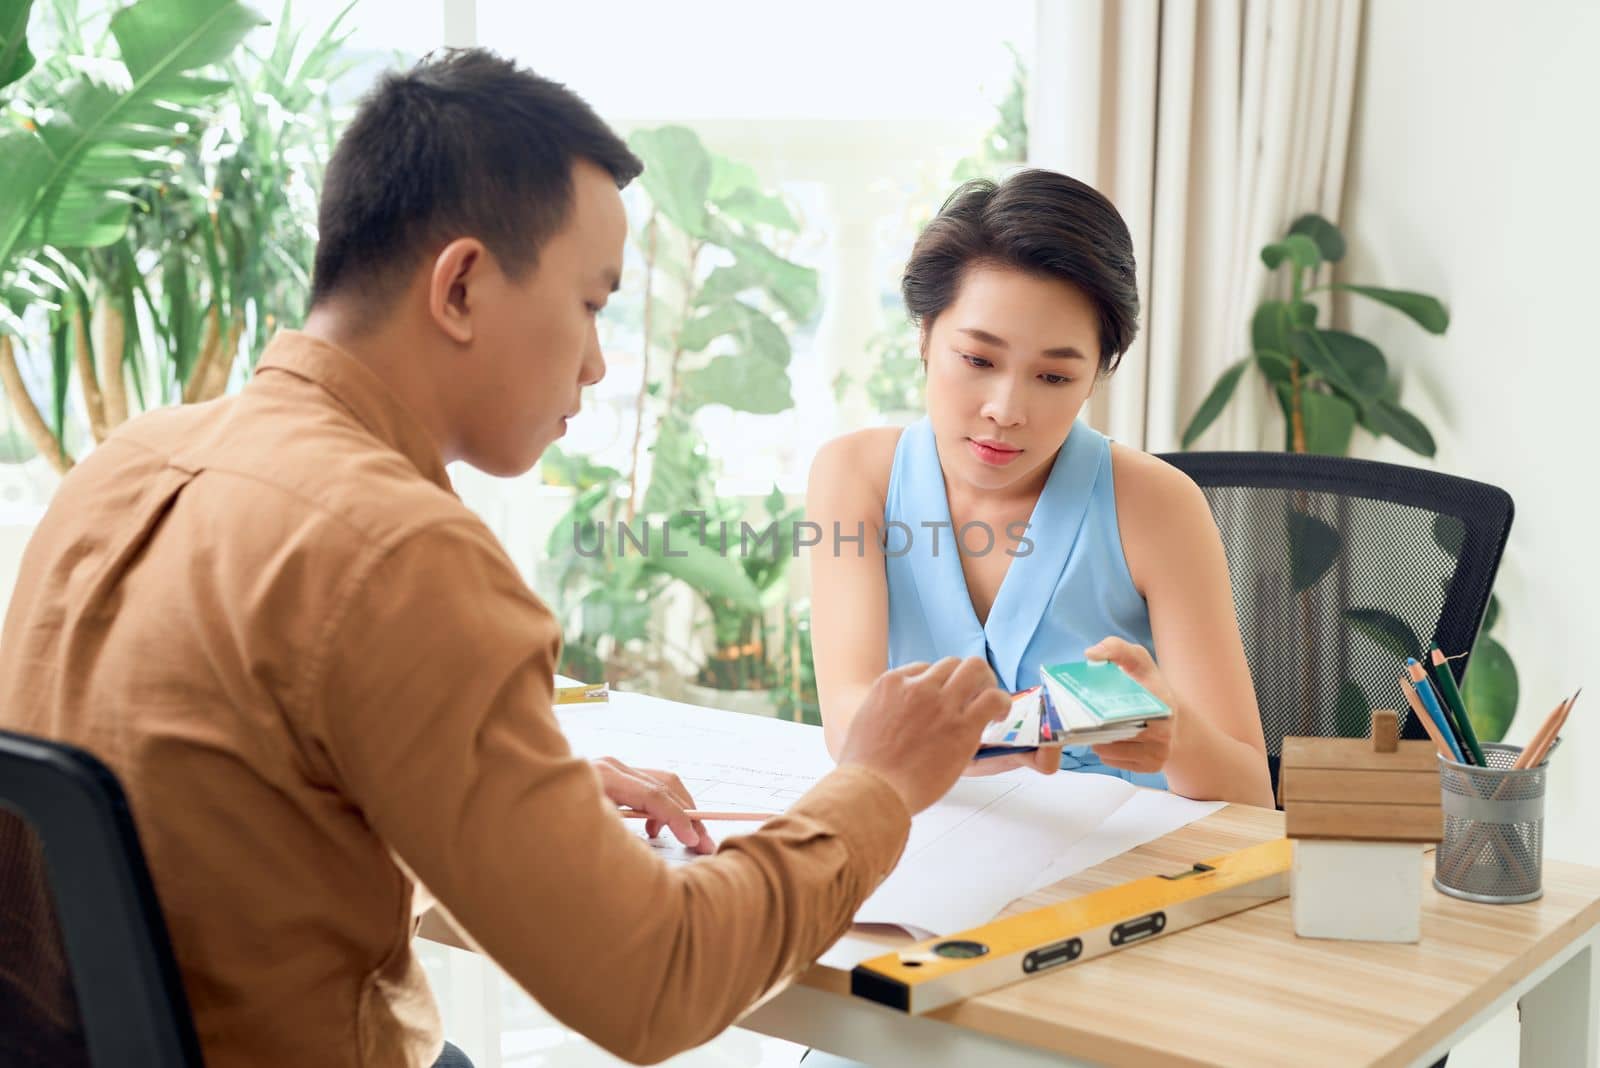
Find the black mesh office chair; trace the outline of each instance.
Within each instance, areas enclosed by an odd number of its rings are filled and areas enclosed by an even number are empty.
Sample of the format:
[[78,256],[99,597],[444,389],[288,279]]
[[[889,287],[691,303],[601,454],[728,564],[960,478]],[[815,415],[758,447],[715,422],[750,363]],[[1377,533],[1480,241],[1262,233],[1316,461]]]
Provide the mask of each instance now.
[[12,1068],[200,1068],[202,1061],[188,1006],[133,822],[117,779],[98,759],[72,747],[0,731],[0,1065]]
[[1432,642],[1447,654],[1459,681],[1483,619],[1513,516],[1512,500],[1503,490],[1471,480],[1403,466],[1329,456],[1247,452],[1173,453],[1162,457],[1194,478],[1208,499],[1228,557],[1239,623],[1255,686],[1275,793],[1284,736],[1368,736],[1372,708],[1398,709],[1405,738],[1427,737],[1411,715],[1398,682],[1404,656],[1423,658]]

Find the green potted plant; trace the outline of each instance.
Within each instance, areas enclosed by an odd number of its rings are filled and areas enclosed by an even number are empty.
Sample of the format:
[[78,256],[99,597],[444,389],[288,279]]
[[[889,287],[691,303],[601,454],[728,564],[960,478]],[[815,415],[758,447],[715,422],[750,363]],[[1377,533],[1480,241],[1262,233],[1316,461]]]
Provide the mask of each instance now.
[[[565,457],[545,466],[545,480],[574,489],[574,511],[558,525],[547,547],[551,559],[588,598],[566,606],[599,646],[615,649],[587,620],[607,620],[640,653],[648,647],[695,662],[692,699],[709,705],[770,708],[775,669],[768,616],[783,599],[796,510],[781,506],[781,493],[768,498],[768,520],[752,526],[765,535],[768,521],[784,528],[782,552],[773,550],[772,534],[741,551],[744,507],[717,494],[712,461],[693,417],[712,403],[755,414],[774,414],[792,408],[790,332],[817,312],[817,274],[783,254],[800,227],[782,198],[762,188],[753,170],[707,150],[692,130],[670,126],[634,132],[629,144],[647,165],[640,184],[647,203],[646,221],[634,236],[645,269],[637,328],[644,369],[632,412],[634,433],[627,469],[576,470]],[[684,650],[658,632],[650,611],[672,584],[691,591],[706,614],[703,651]],[[609,553],[587,558],[573,540],[577,530],[610,531]],[[643,539],[617,552],[616,525],[619,521]],[[729,524],[729,544],[722,544],[723,524]],[[612,670],[602,659],[590,665]]]
[[[281,321],[301,314],[309,289],[317,185],[335,133],[327,86],[342,73],[343,13],[308,43],[286,5],[266,52],[240,51],[240,41],[265,20],[243,5],[221,1],[141,0],[110,15],[108,45],[92,43],[72,4],[57,5],[56,36],[65,52],[22,72],[0,134],[6,156],[21,161],[0,186],[0,377],[32,449],[64,473],[84,445],[99,440],[132,414],[161,404],[211,399],[226,389],[238,354],[252,360]],[[0,36],[0,57],[26,52],[25,40]],[[0,0],[14,19],[30,5]]]
[[[1346,240],[1337,226],[1319,215],[1307,214],[1294,221],[1283,238],[1262,248],[1261,261],[1280,278],[1276,293],[1259,305],[1251,322],[1251,353],[1226,369],[1197,409],[1182,437],[1183,448],[1189,448],[1230,403],[1242,378],[1253,368],[1276,398],[1284,417],[1286,451],[1347,456],[1357,425],[1428,458],[1435,454],[1434,438],[1423,422],[1399,403],[1399,386],[1382,351],[1367,338],[1318,325],[1319,308],[1308,299],[1317,293],[1347,292],[1393,308],[1433,335],[1445,333],[1450,317],[1440,301],[1424,293],[1318,279],[1346,255]],[[1501,616],[1497,600],[1492,597],[1462,686],[1476,731],[1485,741],[1503,739],[1516,710],[1520,686],[1513,661],[1503,645],[1489,633]],[[1311,587],[1338,558],[1339,534],[1313,515],[1291,516],[1289,533],[1299,561],[1317,561],[1294,580],[1298,597],[1307,598]],[[1375,608],[1352,608],[1345,613],[1349,627],[1398,656],[1423,658],[1426,650],[1408,625],[1391,613]],[[1348,681],[1339,702],[1352,733],[1364,731],[1370,702]],[[1437,521],[1433,533],[1440,548],[1454,556],[1460,549],[1460,525]]]

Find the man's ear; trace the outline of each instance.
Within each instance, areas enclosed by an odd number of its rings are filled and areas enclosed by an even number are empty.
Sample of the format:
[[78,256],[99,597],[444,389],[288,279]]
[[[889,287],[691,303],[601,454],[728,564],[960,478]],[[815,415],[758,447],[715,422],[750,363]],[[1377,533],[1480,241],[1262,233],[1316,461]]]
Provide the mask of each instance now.
[[472,313],[475,309],[475,287],[480,285],[489,266],[489,258],[482,242],[474,238],[459,238],[444,246],[434,259],[429,279],[428,302],[430,315],[441,330],[454,341],[463,344],[471,342],[473,335]]

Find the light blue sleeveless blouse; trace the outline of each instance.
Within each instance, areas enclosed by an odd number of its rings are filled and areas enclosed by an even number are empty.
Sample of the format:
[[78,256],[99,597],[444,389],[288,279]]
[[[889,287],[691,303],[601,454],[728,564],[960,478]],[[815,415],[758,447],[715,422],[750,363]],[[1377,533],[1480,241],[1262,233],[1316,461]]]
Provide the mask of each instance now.
[[[889,607],[889,667],[950,656],[985,656],[1005,689],[1014,692],[1038,684],[1040,665],[1082,659],[1083,651],[1108,636],[1118,636],[1154,651],[1147,605],[1134,586],[1120,543],[1109,440],[1083,422],[1075,423],[1053,464],[1022,541],[1010,531],[995,530],[992,552],[1013,554],[985,624],[978,621],[960,564],[942,471],[930,422],[925,418],[904,429],[895,452],[885,503],[885,562]],[[1142,774],[1105,767],[1087,746],[1064,749],[1061,768],[1117,776],[1139,785],[1167,788],[1164,774]],[[966,530],[963,543],[971,553],[984,551],[989,537],[977,527]]]

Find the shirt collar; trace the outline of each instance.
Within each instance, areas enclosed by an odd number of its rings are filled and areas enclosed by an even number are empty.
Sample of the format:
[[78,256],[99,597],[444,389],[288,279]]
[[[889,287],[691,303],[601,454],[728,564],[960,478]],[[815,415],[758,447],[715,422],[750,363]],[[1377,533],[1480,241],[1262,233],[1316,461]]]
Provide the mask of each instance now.
[[425,478],[448,491],[452,488],[437,445],[415,416],[405,407],[378,375],[347,351],[331,343],[299,331],[284,330],[275,335],[259,359],[255,374],[286,373],[320,387],[347,409],[375,438],[404,455]]

